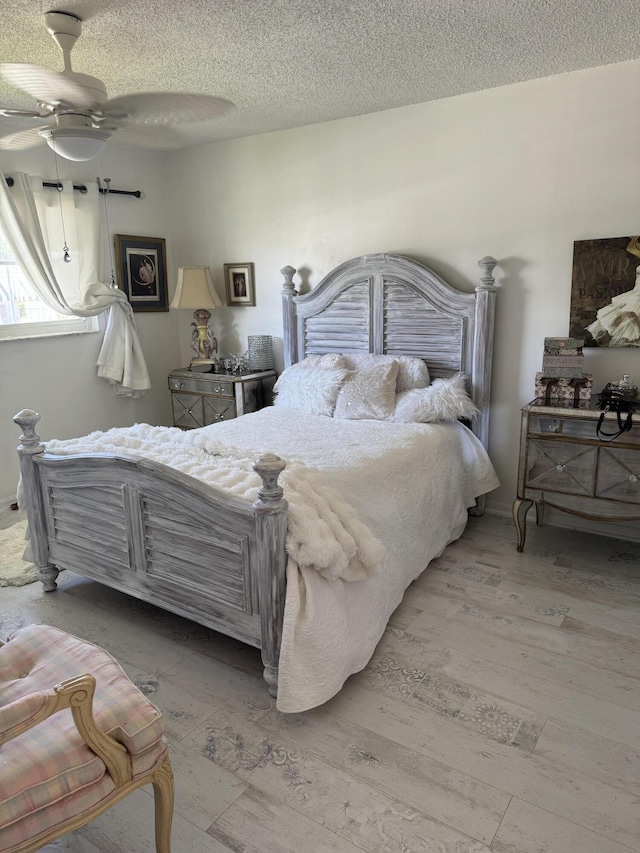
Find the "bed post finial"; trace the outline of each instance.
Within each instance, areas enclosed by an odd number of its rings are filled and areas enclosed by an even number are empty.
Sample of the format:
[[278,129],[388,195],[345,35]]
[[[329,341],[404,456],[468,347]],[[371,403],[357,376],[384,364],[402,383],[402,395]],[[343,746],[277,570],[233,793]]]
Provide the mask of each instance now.
[[486,256],[478,261],[478,266],[482,269],[483,273],[481,280],[481,284],[475,290],[495,290],[495,279],[492,274],[495,267],[498,263],[496,259],[491,256]]
[[293,281],[293,277],[297,270],[288,264],[280,270],[285,279],[282,291],[283,323],[284,351],[284,364],[285,368],[290,366],[298,361],[295,316],[295,309],[294,298],[297,294]]
[[281,273],[285,279],[283,286],[283,293],[287,293],[291,291],[292,295],[296,295],[295,285],[292,280],[297,270],[291,266],[287,265],[281,269]]
[[258,590],[261,625],[261,647],[265,678],[272,696],[277,696],[278,667],[284,611],[286,582],[286,565],[287,559],[285,545],[287,530],[287,515],[288,503],[283,496],[283,490],[277,479],[287,464],[281,458],[273,454],[264,454],[252,466],[262,479],[262,485],[258,492],[258,497],[253,506],[256,519],[256,536],[257,562],[259,567]]
[[22,428],[23,433],[20,437],[21,444],[18,449],[20,453],[31,455],[42,453],[46,447],[41,443],[40,437],[35,430],[36,425],[41,418],[40,414],[30,409],[24,409],[13,416],[13,421]]

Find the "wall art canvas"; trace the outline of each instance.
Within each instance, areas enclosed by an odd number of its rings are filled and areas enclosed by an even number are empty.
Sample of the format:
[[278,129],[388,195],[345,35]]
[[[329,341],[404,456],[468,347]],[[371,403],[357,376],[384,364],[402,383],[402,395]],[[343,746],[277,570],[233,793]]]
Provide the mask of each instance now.
[[584,339],[586,347],[640,347],[640,236],[627,237],[574,241],[570,321],[569,336]]

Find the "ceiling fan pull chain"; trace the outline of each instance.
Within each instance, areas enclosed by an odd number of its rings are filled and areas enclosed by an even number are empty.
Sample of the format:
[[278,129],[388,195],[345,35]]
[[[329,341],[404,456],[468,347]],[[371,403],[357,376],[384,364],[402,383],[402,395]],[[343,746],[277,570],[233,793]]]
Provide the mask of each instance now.
[[111,178],[104,177],[104,172],[102,158],[100,154],[100,162],[102,177],[105,186],[103,189],[100,176],[96,178],[99,189],[103,197],[103,201],[107,242],[109,249],[109,257],[111,270],[110,277],[110,287],[115,290],[117,286],[114,270],[113,249],[111,244],[109,223],[108,218],[107,197],[110,191]]
[[63,248],[63,261],[69,264],[72,260],[69,248],[67,244],[66,237],[61,193],[63,192],[63,186],[59,179],[57,154],[54,146],[54,159],[56,174],[56,179],[57,189],[60,194],[59,199],[60,212],[64,243]]

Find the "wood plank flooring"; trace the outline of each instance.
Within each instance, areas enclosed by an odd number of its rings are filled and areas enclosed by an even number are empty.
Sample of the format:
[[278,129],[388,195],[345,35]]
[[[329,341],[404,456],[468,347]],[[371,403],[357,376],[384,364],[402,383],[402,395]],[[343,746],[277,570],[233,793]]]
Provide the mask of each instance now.
[[[489,515],[471,520],[464,534],[410,587],[367,668],[350,679],[337,697],[318,709],[299,715],[279,714],[262,681],[259,652],[221,635],[77,576],[62,573],[56,594],[43,594],[40,584],[0,589],[0,637],[33,621],[55,625],[107,647],[166,717],[176,784],[176,813],[173,835],[173,853],[480,853],[619,853],[640,850],[640,544],[530,524],[525,552],[517,554],[512,524]],[[141,790],[86,827],[45,848],[48,853],[147,853],[154,850],[152,791]]]

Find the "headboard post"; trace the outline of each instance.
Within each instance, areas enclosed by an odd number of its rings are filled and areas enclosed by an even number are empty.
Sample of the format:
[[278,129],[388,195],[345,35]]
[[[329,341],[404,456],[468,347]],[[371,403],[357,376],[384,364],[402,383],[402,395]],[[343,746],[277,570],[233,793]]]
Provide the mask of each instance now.
[[[495,309],[496,290],[493,272],[498,260],[490,256],[484,256],[477,264],[482,269],[481,284],[476,287],[475,335],[473,351],[472,396],[480,411],[474,420],[474,431],[488,452],[489,420],[489,407],[491,380]],[[478,501],[479,515],[484,511],[484,495]]]
[[283,325],[284,351],[284,364],[285,368],[297,362],[297,337],[295,331],[295,311],[294,298],[297,294],[293,280],[296,269],[289,265],[287,265],[280,270],[285,279],[282,291]]

